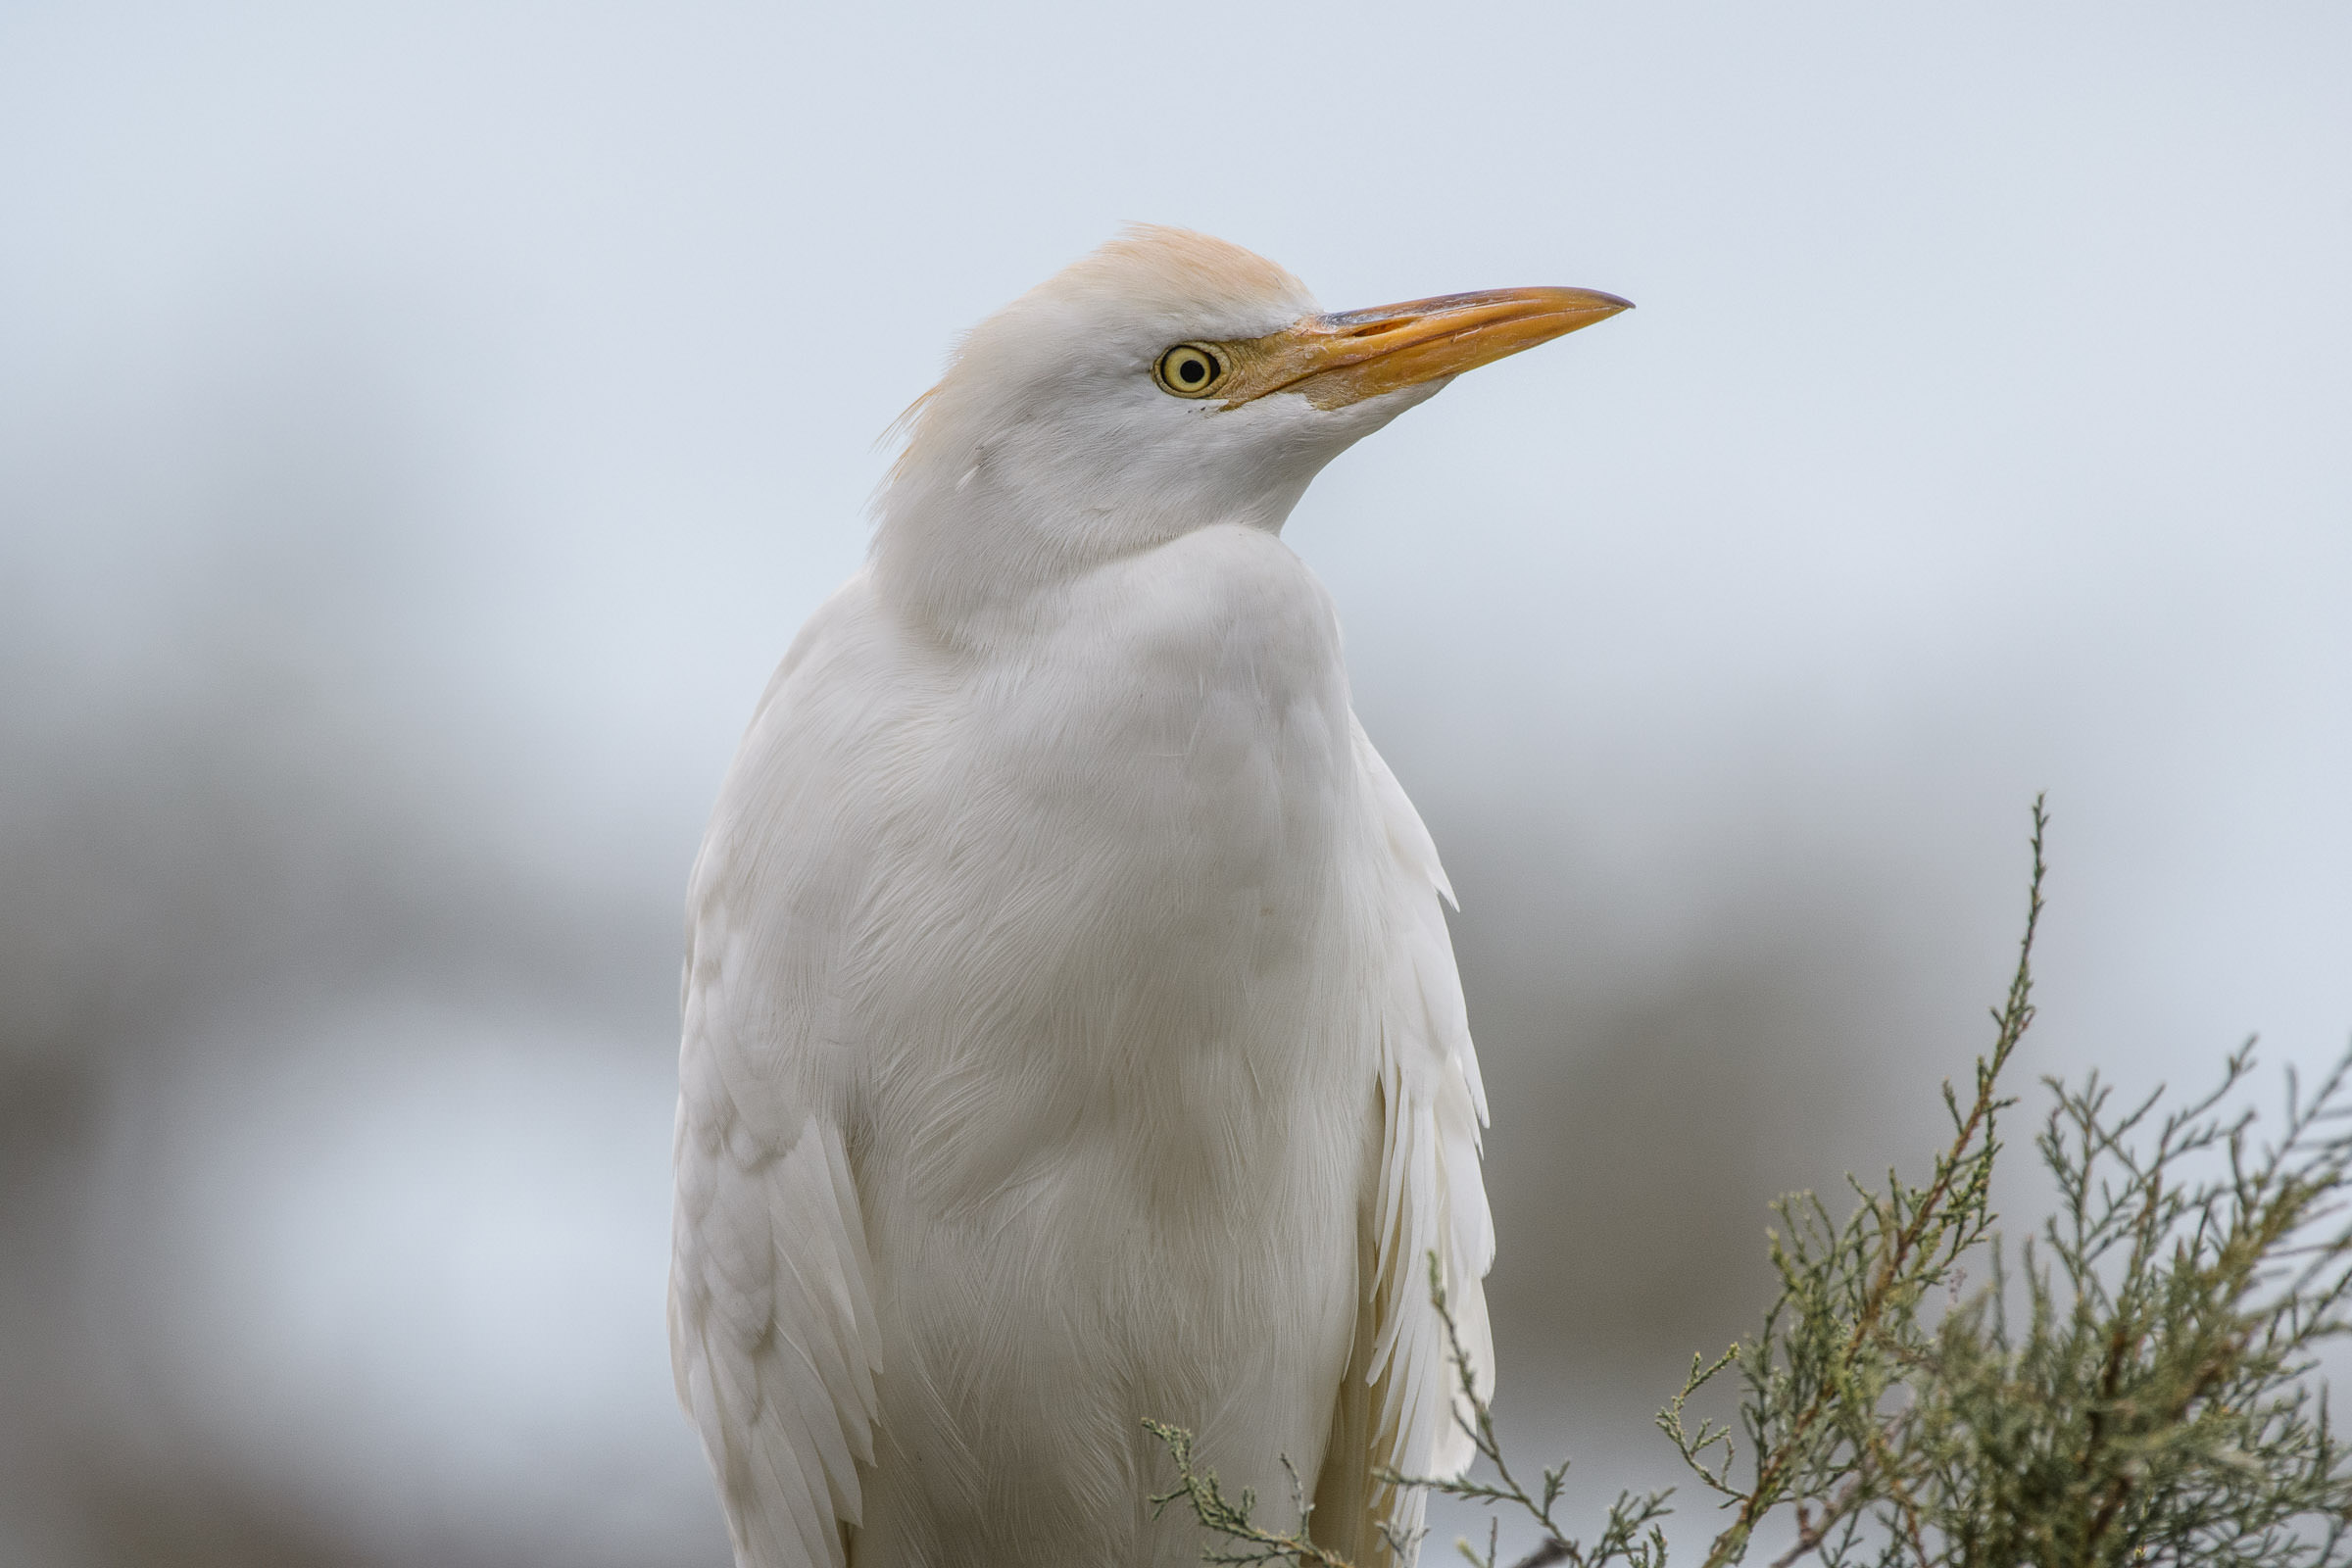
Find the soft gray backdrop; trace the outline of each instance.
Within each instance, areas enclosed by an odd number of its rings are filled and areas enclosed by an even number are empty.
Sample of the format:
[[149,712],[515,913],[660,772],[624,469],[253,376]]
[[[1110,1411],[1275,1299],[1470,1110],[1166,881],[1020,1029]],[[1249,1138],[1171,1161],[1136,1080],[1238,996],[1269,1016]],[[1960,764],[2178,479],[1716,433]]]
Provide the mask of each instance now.
[[1663,1473],[1643,1419],[1690,1351],[1738,1333],[1759,1300],[1765,1198],[1923,1149],[1936,1075],[1966,1069],[2017,930],[2028,800],[2046,786],[2058,817],[2036,1071],[2103,1061],[2132,1086],[2201,1070],[2246,1031],[2308,1062],[2352,1024],[2352,10],[2330,6],[70,6],[0,5],[0,1563],[717,1565],[725,1545],[690,1432],[671,1407],[660,1323],[679,895],[707,805],[755,695],[800,620],[858,559],[880,430],[927,382],[956,331],[1133,218],[1201,226],[1286,262],[1336,308],[1493,284],[1580,283],[1633,296],[1638,313],[1471,377],[1334,467],[1289,532],[1341,600],[1365,720],[1431,821],[1465,903],[1456,930],[1492,1088],[1504,1415],[1530,1445],[1573,1446],[1590,1492]]

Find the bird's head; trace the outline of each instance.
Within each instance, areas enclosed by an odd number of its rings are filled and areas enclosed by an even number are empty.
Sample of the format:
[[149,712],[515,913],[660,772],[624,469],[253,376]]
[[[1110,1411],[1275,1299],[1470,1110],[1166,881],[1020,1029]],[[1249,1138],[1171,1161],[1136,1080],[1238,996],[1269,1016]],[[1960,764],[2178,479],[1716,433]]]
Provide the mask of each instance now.
[[906,445],[877,500],[876,569],[903,604],[944,621],[1003,607],[1101,562],[1222,522],[1277,530],[1314,475],[1338,453],[1442,388],[1454,375],[1630,309],[1616,296],[1576,288],[1496,289],[1327,315],[1289,271],[1238,246],[1183,229],[1137,225],[998,312],[964,337],[941,381],[906,415]]

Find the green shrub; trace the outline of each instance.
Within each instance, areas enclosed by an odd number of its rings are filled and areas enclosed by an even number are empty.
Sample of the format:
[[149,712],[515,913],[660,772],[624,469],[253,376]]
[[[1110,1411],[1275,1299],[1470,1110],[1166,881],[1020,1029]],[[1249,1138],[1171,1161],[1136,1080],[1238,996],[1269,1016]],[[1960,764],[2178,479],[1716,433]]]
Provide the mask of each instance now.
[[[1826,1568],[2098,1568],[2180,1563],[2239,1568],[2328,1568],[2351,1557],[2352,1481],[2314,1374],[2316,1350],[2346,1331],[2352,1234],[2343,1217],[2352,1144],[2344,1093],[2350,1054],[2308,1093],[2289,1069],[2281,1114],[2264,1138],[2246,1097],[2252,1047],[2230,1054],[2210,1093],[2168,1109],[2161,1093],[2128,1103],[2094,1074],[2077,1086],[2045,1079],[2052,1102],[2034,1143],[2059,1194],[2055,1210],[2011,1258],[1995,1232],[1989,1193],[2008,1110],[2001,1078],[2033,1019],[2031,956],[2042,906],[2044,809],[2034,803],[2030,907],[2015,973],[1968,1099],[1942,1086],[1953,1136],[1921,1183],[1851,1184],[1856,1205],[1842,1223],[1811,1193],[1783,1199],[1770,1242],[1780,1292],[1756,1334],[1692,1372],[1657,1419],[1701,1490],[1728,1515],[1703,1568],[1739,1563],[1768,1522],[1792,1541],[1772,1568],[1817,1559]],[[1453,1352],[1481,1463],[1463,1480],[1396,1479],[1530,1521],[1540,1542],[1518,1566],[1666,1568],[1669,1493],[1622,1494],[1593,1531],[1579,1538],[1557,1516],[1566,1463],[1546,1470],[1532,1493],[1514,1476],[1457,1341]],[[1177,1485],[1154,1504],[1186,1503],[1208,1534],[1207,1561],[1349,1568],[1311,1541],[1302,1505],[1288,1531],[1254,1523],[1255,1497],[1228,1498],[1194,1457],[1190,1434],[1154,1424],[1177,1468]],[[1740,1410],[1731,1427],[1685,1420],[1694,1395],[1732,1388]],[[1483,1549],[1459,1547],[1474,1564],[1500,1568],[1494,1530]],[[1963,1265],[1982,1258],[1987,1283],[1967,1293]],[[1433,1301],[1452,1330],[1433,1262]]]

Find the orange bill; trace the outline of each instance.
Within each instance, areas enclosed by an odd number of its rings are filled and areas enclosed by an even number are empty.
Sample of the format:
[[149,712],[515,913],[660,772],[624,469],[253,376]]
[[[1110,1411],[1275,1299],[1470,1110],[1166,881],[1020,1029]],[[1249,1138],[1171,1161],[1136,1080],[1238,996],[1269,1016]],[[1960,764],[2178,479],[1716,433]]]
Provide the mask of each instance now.
[[1574,331],[1632,308],[1631,302],[1611,294],[1580,288],[1519,288],[1465,293],[1304,318],[1288,329],[1257,339],[1206,345],[1228,359],[1232,370],[1214,390],[1229,409],[1276,392],[1298,391],[1318,408],[1330,409],[1474,368]]

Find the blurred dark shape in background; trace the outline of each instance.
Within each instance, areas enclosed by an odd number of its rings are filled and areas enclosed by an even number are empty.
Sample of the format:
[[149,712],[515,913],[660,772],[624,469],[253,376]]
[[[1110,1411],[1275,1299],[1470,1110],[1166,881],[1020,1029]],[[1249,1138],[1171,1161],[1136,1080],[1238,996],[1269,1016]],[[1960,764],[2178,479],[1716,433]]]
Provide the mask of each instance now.
[[[598,868],[567,879],[522,863],[504,803],[474,758],[389,694],[434,695],[370,636],[395,619],[410,524],[371,429],[333,377],[272,388],[240,415],[256,460],[203,498],[214,558],[184,562],[133,632],[148,645],[119,665],[76,646],[74,615],[120,615],[40,569],[10,576],[0,763],[0,1198],[6,1554],[11,1562],[710,1561],[717,1539],[699,1479],[662,1424],[634,1445],[569,1429],[607,1418],[613,1389],[661,1395],[657,1352],[673,915]],[[580,1328],[573,1302],[630,1296],[621,1342]],[[674,1496],[640,1474],[647,1452],[669,1463]]]

